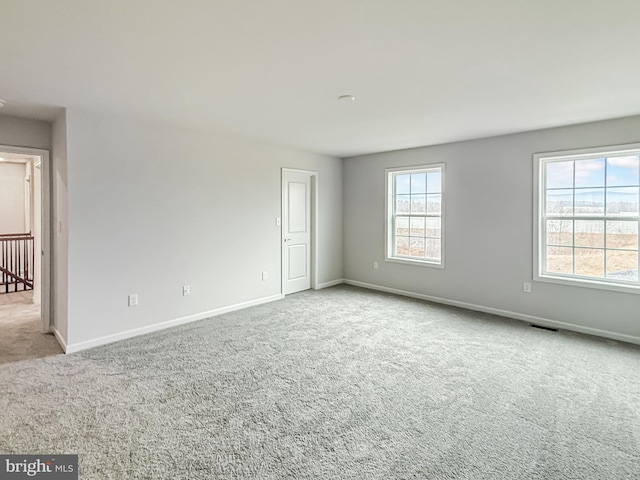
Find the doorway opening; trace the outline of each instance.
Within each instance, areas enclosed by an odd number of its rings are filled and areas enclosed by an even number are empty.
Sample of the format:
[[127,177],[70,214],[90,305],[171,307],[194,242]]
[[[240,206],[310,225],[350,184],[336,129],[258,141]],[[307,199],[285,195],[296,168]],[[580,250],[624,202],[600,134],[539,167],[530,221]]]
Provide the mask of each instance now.
[[50,300],[51,296],[50,259],[50,219],[49,152],[45,150],[7,146],[0,146],[0,345],[0,363],[38,357],[63,352],[53,335],[42,335],[51,331]]
[[317,217],[318,195],[318,172],[312,171],[282,168],[282,198],[281,263],[282,293],[285,295],[309,289],[316,289],[317,283]]

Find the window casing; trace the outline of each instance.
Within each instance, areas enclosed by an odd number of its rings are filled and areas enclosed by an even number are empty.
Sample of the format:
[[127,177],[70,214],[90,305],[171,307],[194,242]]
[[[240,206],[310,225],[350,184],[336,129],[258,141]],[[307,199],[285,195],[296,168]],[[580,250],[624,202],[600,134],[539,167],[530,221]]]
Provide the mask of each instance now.
[[442,267],[444,263],[444,164],[429,165],[386,170],[386,234],[385,257],[387,261]]
[[629,145],[535,155],[536,181],[535,265],[536,280],[640,293],[638,233],[639,227],[640,181],[640,145]]

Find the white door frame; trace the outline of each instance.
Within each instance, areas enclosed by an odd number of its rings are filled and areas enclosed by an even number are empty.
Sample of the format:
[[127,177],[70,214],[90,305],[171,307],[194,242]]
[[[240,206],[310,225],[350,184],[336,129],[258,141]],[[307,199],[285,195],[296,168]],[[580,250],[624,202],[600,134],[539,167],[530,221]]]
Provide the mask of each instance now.
[[318,265],[317,242],[318,230],[317,226],[318,220],[318,172],[309,170],[297,169],[283,167],[281,170],[281,217],[283,220],[281,223],[281,246],[280,250],[281,262],[281,294],[285,296],[285,277],[284,264],[285,234],[283,224],[286,210],[286,206],[284,201],[285,197],[284,193],[285,189],[285,172],[295,172],[306,173],[310,175],[311,191],[311,203],[310,208],[311,218],[310,255],[311,273],[310,284],[312,290],[316,290],[318,283]]
[[40,274],[41,292],[41,307],[42,329],[43,333],[47,333],[51,332],[52,323],[51,320],[51,293],[52,291],[51,260],[51,197],[50,152],[47,150],[34,148],[0,145],[0,151],[8,153],[36,156],[40,158],[41,164],[41,199],[42,203],[41,208],[41,242],[42,252],[33,252],[36,254],[41,254],[41,270]]

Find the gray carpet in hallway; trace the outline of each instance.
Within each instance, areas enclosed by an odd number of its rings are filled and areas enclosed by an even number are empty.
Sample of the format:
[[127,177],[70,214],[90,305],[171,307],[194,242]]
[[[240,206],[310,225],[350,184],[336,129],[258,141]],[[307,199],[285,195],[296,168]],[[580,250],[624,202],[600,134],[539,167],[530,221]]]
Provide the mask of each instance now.
[[64,352],[52,334],[42,335],[42,323],[40,315],[40,306],[33,303],[33,291],[20,291],[18,292],[4,293],[0,294],[0,364],[61,354]]
[[0,451],[10,453],[79,453],[81,479],[246,479],[634,479],[640,476],[640,348],[576,334],[535,330],[520,322],[345,286],[314,292],[303,292],[279,301],[68,356],[58,356],[0,365]]

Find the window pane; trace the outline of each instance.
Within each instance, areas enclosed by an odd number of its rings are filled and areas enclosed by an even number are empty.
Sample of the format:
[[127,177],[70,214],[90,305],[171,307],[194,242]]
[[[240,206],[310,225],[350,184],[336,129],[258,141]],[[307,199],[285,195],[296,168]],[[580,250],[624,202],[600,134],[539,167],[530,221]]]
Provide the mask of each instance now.
[[[443,167],[431,165],[412,169],[389,171],[386,178],[391,183],[392,191],[388,192],[388,200],[394,203],[388,206],[386,226],[390,244],[385,256],[386,260],[395,257],[404,261],[409,261],[413,260],[425,263],[427,247],[429,248],[429,260],[440,263],[442,259],[440,248],[443,224],[441,218],[444,199],[442,195]],[[433,240],[427,243],[426,239]]]
[[441,214],[441,197],[440,193],[435,195],[427,195],[427,212],[431,214]]
[[605,187],[605,158],[600,159],[590,160],[577,160],[575,163],[575,188],[584,187]]
[[547,220],[546,228],[547,244],[554,245],[566,245],[570,246],[573,245],[573,220]]
[[422,257],[426,256],[425,255],[425,238],[416,238],[412,237],[410,240],[410,256]]
[[573,274],[573,249],[569,247],[547,247],[546,251],[547,253],[546,260],[547,258],[546,270],[551,273]]
[[536,156],[540,161],[541,184],[537,195],[544,195],[537,224],[542,231],[536,228],[541,244],[540,271],[543,275],[577,277],[600,284],[631,283],[640,286],[638,268],[640,240],[640,149],[629,150],[621,154],[623,147],[611,147],[608,152],[604,149],[596,154],[588,153],[599,157],[585,159],[584,151],[567,152],[562,161]]
[[573,215],[573,190],[550,190],[546,192],[546,213],[549,215]]
[[425,208],[426,199],[425,201],[425,195],[411,195],[411,213],[422,214],[426,214]]
[[640,157],[636,156],[628,156],[624,157],[615,157],[607,159],[607,186],[629,186],[640,185],[639,170],[640,172]]
[[409,195],[397,195],[396,198],[396,212],[399,213],[409,213],[410,197]]
[[396,254],[399,255],[409,255],[409,237],[403,237],[397,236],[396,239]]
[[594,247],[604,247],[604,221],[596,220],[575,220],[575,232],[574,241],[575,246]]
[[397,217],[396,220],[396,235],[404,236],[408,236],[409,234],[409,217]]
[[638,216],[639,208],[638,200],[639,191],[639,187],[633,187],[629,188],[607,188],[607,215],[634,216]]
[[416,193],[426,193],[426,173],[420,173],[418,174],[411,174],[411,193],[415,194]]
[[638,249],[638,221],[607,221],[606,236],[606,248]]
[[437,239],[426,239],[426,257],[433,260],[441,260],[441,240]]
[[604,277],[604,250],[600,249],[580,248],[574,249],[575,274],[578,275],[596,277]]
[[411,229],[409,234],[413,237],[425,237],[425,217],[412,217],[410,221]]
[[395,193],[398,194],[410,194],[410,181],[411,175],[395,175],[396,188]]
[[574,161],[565,161],[563,162],[551,162],[546,164],[546,189],[569,188],[573,188],[573,175]]
[[442,176],[440,171],[436,172],[429,172],[427,175],[427,189],[428,193],[441,193],[441,180]]
[[426,219],[426,236],[428,237],[441,238],[441,218],[433,218],[431,217]]
[[607,261],[606,267],[607,273],[607,278],[629,281],[638,281],[638,253],[630,251],[607,251],[606,257]]
[[604,215],[604,188],[599,188],[597,189],[593,189],[575,190],[575,215]]

